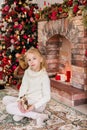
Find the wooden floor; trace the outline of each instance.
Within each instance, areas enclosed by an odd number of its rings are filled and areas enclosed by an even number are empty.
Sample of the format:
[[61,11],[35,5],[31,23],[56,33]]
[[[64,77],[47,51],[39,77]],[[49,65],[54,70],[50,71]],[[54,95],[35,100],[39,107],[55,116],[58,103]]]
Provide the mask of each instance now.
[[74,87],[69,84],[64,83],[56,80],[53,78],[51,78],[51,87],[53,96],[56,100],[57,98],[62,102],[63,102],[68,105],[76,106],[84,104],[87,104],[87,91],[85,92],[84,90],[78,89]]

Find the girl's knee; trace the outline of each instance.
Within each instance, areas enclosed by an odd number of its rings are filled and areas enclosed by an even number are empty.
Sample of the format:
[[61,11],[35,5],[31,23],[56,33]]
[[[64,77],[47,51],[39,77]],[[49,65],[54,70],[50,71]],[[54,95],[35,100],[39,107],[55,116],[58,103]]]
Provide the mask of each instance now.
[[6,111],[10,114],[13,114],[13,108],[14,108],[12,104],[8,104],[6,107]]
[[3,104],[7,105],[12,103],[15,102],[16,102],[17,98],[18,97],[9,96],[5,96],[2,101],[3,103]]
[[7,105],[6,107],[6,111],[10,114],[11,114],[12,107],[11,109],[10,105]]
[[17,102],[13,103],[11,103],[6,106],[6,111],[10,114],[15,114],[19,111],[18,110]]
[[8,96],[4,96],[6,97],[3,97],[2,101],[4,105],[7,105],[8,103]]

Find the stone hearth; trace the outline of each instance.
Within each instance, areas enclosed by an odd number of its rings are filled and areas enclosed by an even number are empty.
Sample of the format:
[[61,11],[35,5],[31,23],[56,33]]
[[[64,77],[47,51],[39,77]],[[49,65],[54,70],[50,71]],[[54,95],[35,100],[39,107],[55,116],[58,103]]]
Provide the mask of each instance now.
[[[49,75],[49,76],[56,75],[56,73],[60,73],[59,70],[59,66],[64,64],[60,64],[60,61],[62,61],[62,63],[65,61],[66,61],[69,63],[68,70],[71,71],[71,78],[69,83],[72,88],[78,89],[78,91],[83,91],[81,92],[85,94],[86,89],[87,91],[87,58],[85,55],[85,54],[87,47],[87,30],[84,28],[82,20],[82,16],[76,16],[71,19],[63,18],[53,21],[39,21],[38,24],[38,43],[40,51],[42,52],[46,59],[48,66],[47,70]],[[56,89],[59,91],[59,85],[58,80],[56,84]],[[87,103],[87,98],[86,96],[84,96],[85,97],[84,99]],[[66,83],[61,82],[63,83],[62,88],[64,87]],[[81,99],[78,100],[82,102],[83,98]],[[72,90],[70,89],[69,89],[68,92]],[[78,94],[80,96],[81,96],[79,92]],[[55,85],[52,84],[52,86],[55,86]],[[61,57],[63,57],[62,60],[61,59]],[[77,102],[76,98],[75,101]],[[71,100],[73,100],[72,97]],[[72,105],[75,105],[75,102],[74,104]],[[76,104],[80,104],[78,103],[76,103]],[[75,92],[74,90],[73,93]],[[67,84],[68,86],[68,83]],[[84,104],[84,101],[83,102]]]
[[52,96],[55,100],[59,100],[61,102],[65,103],[67,105],[72,106],[76,106],[84,104],[87,104],[87,91],[84,92],[84,90],[81,90],[74,87],[68,83],[68,84],[60,82],[55,80],[55,78],[51,78],[51,84]]

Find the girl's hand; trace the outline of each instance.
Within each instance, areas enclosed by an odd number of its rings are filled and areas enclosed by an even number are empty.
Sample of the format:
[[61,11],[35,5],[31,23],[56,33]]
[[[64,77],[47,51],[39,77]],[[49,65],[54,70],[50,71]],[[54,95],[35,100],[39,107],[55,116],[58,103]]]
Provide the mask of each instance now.
[[23,106],[21,101],[18,102],[18,107],[21,112],[23,113],[27,112],[26,111]]
[[35,110],[34,109],[34,105],[33,105],[29,106],[29,108],[25,111],[27,112]]
[[22,104],[20,100],[18,103],[18,107],[21,112],[24,113],[34,110],[34,105],[29,106],[29,108],[25,110],[24,106]]

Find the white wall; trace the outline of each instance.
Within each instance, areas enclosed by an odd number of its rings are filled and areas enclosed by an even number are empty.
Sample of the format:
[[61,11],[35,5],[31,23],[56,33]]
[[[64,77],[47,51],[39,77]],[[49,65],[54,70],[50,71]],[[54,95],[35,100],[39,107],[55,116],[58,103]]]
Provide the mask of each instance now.
[[1,4],[2,4],[4,0],[0,0],[0,7],[1,9]]
[[[64,1],[62,0],[32,0],[37,3],[40,8],[43,9],[44,5],[44,1],[46,1],[46,6],[48,6],[48,2],[51,6],[51,4],[58,3],[62,3]],[[1,9],[1,5],[4,1],[5,0],[0,0],[0,7]],[[0,15],[1,17],[1,13],[0,11]]]
[[[0,0],[0,9],[1,9],[1,5],[3,2],[3,0]],[[0,20],[1,18],[1,11],[0,12]]]
[[39,7],[42,9],[43,9],[44,5],[44,1],[46,1],[46,6],[48,6],[48,2],[51,6],[51,4],[58,3],[62,3],[64,1],[62,0],[33,0],[37,2]]

